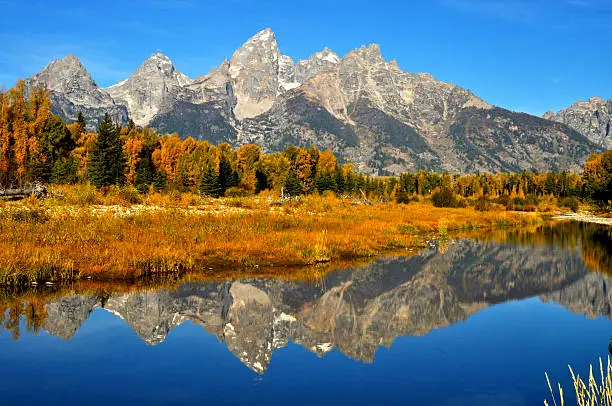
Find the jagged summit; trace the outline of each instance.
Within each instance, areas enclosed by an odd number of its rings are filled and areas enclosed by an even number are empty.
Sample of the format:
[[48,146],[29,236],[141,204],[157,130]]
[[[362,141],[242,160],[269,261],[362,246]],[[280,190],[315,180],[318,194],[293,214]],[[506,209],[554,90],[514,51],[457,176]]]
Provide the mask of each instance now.
[[85,118],[89,128],[95,128],[99,120],[105,113],[109,113],[116,122],[123,123],[127,122],[127,108],[117,105],[111,97],[100,89],[76,55],[70,54],[62,58],[55,60],[46,66],[37,74],[25,81],[28,88],[42,84],[51,91],[52,112],[69,121],[76,120],[78,112],[82,112]]
[[258,41],[269,42],[276,42],[276,40],[275,33],[269,28],[265,28],[265,29],[259,32],[252,37],[248,40],[247,39],[247,44],[250,43]]
[[455,172],[577,169],[582,167],[588,156],[609,145],[611,103],[597,97],[576,106],[576,112],[562,112],[545,116],[562,124],[497,108],[462,87],[441,81],[426,73],[413,73],[402,71],[395,60],[385,61],[378,44],[363,45],[341,57],[327,47],[298,62],[280,52],[275,33],[267,27],[245,41],[228,60],[193,80],[180,72],[169,57],[157,51],[142,62],[129,77],[106,89],[99,89],[77,58],[71,55],[52,63],[31,79],[30,83],[44,83],[52,92],[54,111],[66,120],[74,120],[78,111],[85,111],[89,127],[95,127],[103,114],[109,111],[116,121],[125,122],[129,117],[138,125],[149,126],[160,132],[176,132],[184,138],[190,136],[215,143],[228,142],[237,146],[248,143],[258,143],[265,152],[281,151],[289,145],[314,145],[322,149],[331,149],[344,161],[351,161],[357,169],[367,174],[392,174],[423,169],[445,170]]
[[584,135],[591,141],[605,149],[612,149],[612,100],[607,101],[598,96],[594,96],[585,101],[580,101],[575,103],[571,106],[556,113],[550,111],[544,114],[543,118],[562,123],[567,125]]
[[153,118],[157,114],[165,108],[170,108],[175,101],[188,97],[188,91],[184,88],[191,84],[192,80],[177,70],[170,58],[157,51],[145,60],[130,77],[108,88],[104,89],[111,97],[127,107],[131,118],[138,125],[147,125]]

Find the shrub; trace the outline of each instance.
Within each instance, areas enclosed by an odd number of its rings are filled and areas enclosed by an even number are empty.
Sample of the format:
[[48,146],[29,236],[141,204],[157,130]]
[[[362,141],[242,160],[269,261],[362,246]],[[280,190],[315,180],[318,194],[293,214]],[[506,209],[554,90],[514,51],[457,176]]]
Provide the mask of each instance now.
[[396,202],[399,204],[406,204],[410,203],[411,200],[407,192],[403,190],[399,190],[396,195]]
[[466,205],[458,199],[451,189],[447,188],[442,188],[432,194],[432,202],[435,207],[444,208],[452,208],[463,207]]
[[575,197],[566,197],[559,202],[559,206],[562,207],[567,208],[574,212],[577,212],[579,208],[579,202],[577,198]]
[[71,187],[65,195],[65,199],[67,203],[75,205],[82,205],[99,204],[99,198],[98,193],[96,189],[93,185],[87,184],[77,185]]
[[478,199],[474,205],[474,209],[478,211],[490,211],[492,206],[491,202],[485,197],[483,196],[479,198]]
[[24,223],[39,224],[47,222],[50,218],[45,209],[41,207],[34,208],[20,207],[12,208],[0,212],[0,218],[7,219],[16,222]]
[[227,197],[245,197],[249,195],[249,193],[245,190],[241,188],[235,187],[231,187],[226,190],[225,195]]

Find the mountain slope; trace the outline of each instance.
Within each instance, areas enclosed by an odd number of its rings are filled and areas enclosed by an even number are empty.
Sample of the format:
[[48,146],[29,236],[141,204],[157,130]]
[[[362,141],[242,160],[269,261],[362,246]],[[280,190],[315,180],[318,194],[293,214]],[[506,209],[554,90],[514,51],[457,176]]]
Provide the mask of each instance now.
[[[298,63],[280,52],[275,34],[267,28],[251,38],[218,67],[192,81],[176,69],[170,59],[160,54],[151,55],[128,79],[106,89],[98,89],[82,66],[72,68],[79,86],[57,86],[65,81],[62,71],[54,70],[44,75],[44,81],[53,91],[55,109],[63,111],[62,117],[73,120],[77,110],[97,106],[89,115],[93,123],[105,109],[111,111],[117,121],[124,122],[126,109],[137,124],[151,127],[161,132],[178,132],[183,139],[189,136],[214,143],[229,142],[237,146],[254,142],[268,152],[281,151],[289,145],[316,146],[321,149],[332,149],[343,162],[351,162],[365,174],[382,175],[427,169],[455,172],[580,169],[590,154],[602,151],[602,140],[580,128],[573,129],[565,124],[509,111],[492,106],[466,89],[438,80],[427,74],[416,74],[402,71],[395,61],[385,61],[377,44],[363,46],[350,52],[342,58],[327,48]],[[83,101],[94,96],[101,100]],[[604,117],[601,108],[596,117]]]
[[76,120],[79,111],[83,113],[88,126],[94,129],[105,113],[109,113],[115,122],[122,123],[127,123],[128,115],[127,107],[117,103],[96,84],[76,56],[68,55],[62,59],[53,61],[34,76],[26,80],[26,86],[30,88],[41,84],[51,91],[52,112],[68,122]]
[[155,53],[141,64],[129,78],[111,87],[104,89],[113,99],[128,107],[130,118],[138,125],[148,125],[155,115],[164,109],[169,107],[177,100],[187,99],[189,95],[186,86],[191,84],[191,80],[176,69],[170,59],[160,53]]
[[580,133],[599,146],[607,150],[612,149],[612,100],[606,101],[598,97],[594,97],[586,101],[580,101],[567,108],[562,110],[556,114],[550,111],[545,114],[543,118],[566,124]]

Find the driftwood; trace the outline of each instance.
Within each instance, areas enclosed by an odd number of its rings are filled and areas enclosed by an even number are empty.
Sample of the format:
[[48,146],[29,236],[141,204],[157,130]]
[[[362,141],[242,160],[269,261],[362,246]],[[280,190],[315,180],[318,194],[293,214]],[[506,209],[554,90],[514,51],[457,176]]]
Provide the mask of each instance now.
[[4,188],[0,186],[0,197],[23,198],[34,194],[37,198],[44,198],[47,194],[47,188],[43,185],[39,183],[33,183],[33,184],[20,188]]

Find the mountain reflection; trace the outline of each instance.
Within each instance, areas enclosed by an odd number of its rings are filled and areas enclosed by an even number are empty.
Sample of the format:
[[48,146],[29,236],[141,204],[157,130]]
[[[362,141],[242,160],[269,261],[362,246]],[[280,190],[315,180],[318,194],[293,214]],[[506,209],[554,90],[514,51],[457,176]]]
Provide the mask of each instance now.
[[609,277],[591,270],[595,266],[609,266],[609,231],[600,227],[587,227],[573,224],[550,228],[543,228],[532,234],[510,233],[483,241],[459,240],[451,242],[442,249],[436,246],[411,257],[386,258],[377,260],[367,266],[328,273],[317,282],[298,282],[279,279],[247,279],[217,282],[187,282],[174,289],[162,289],[146,292],[101,295],[77,294],[46,300],[30,300],[24,305],[0,310],[4,317],[4,327],[18,337],[20,319],[25,318],[29,332],[42,330],[66,340],[72,338],[94,309],[103,308],[122,319],[149,345],[161,344],[173,329],[187,321],[200,326],[226,344],[229,350],[254,372],[264,373],[268,367],[274,350],[286,346],[290,340],[321,356],[335,348],[348,357],[368,363],[373,362],[379,346],[389,347],[396,337],[425,335],[432,330],[456,323],[492,304],[535,296],[554,301],[572,311],[590,317],[611,316],[612,294],[608,290]]

